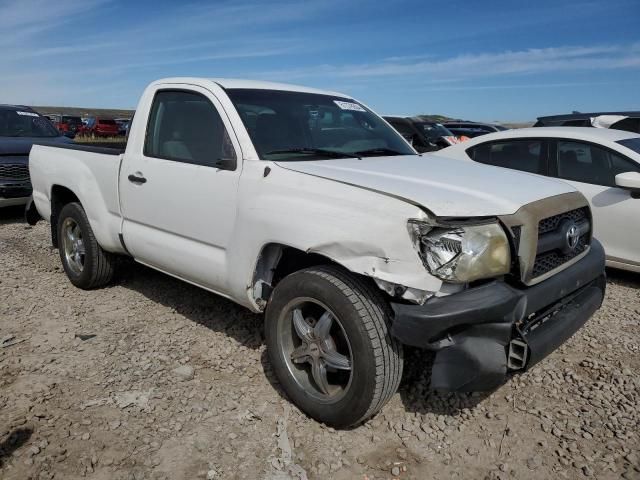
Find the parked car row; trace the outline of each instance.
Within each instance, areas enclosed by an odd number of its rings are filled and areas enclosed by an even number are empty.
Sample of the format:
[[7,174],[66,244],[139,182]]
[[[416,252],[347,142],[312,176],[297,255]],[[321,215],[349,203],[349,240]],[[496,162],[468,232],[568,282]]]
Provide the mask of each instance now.
[[441,149],[460,142],[461,140],[440,123],[426,121],[419,117],[384,116],[383,118],[401,134],[419,153],[434,151]]
[[[509,376],[529,368],[557,348],[591,317],[603,302],[605,250],[594,236],[609,228],[595,211],[601,205],[622,201],[596,195],[590,201],[569,182],[549,177],[556,158],[567,158],[567,171],[578,172],[603,162],[615,169],[614,184],[630,198],[636,195],[632,164],[626,163],[640,135],[611,138],[605,154],[599,153],[601,138],[576,147],[569,131],[546,135],[544,128],[533,129],[538,137],[513,146],[484,144],[482,139],[517,138],[513,131],[489,134],[427,154],[416,153],[419,142],[433,150],[446,135],[439,124],[391,117],[386,121],[351,96],[302,87],[231,79],[172,78],[151,83],[142,96],[125,151],[74,145],[35,145],[29,157],[34,199],[27,211],[31,224],[42,218],[51,223],[52,240],[70,282],[82,289],[100,288],[112,280],[119,256],[124,256],[231,299],[255,312],[264,312],[269,362],[288,397],[310,416],[333,426],[344,427],[362,422],[380,410],[396,391],[403,373],[403,344],[429,349],[435,354],[431,379],[432,388],[453,391],[494,390]],[[497,158],[521,158],[523,173]]]
[[47,114],[46,116],[62,135],[66,136],[72,139],[78,136],[83,136],[93,138],[102,138],[109,137],[126,136],[130,119],[123,118],[115,119],[93,116],[83,118],[78,116],[55,114]]
[[39,142],[62,144],[72,143],[72,139],[78,136],[97,137],[117,137],[123,128],[127,129],[125,123],[126,119],[120,119],[124,127],[116,124],[114,120],[93,117],[89,117],[83,121],[79,116],[52,114],[42,115],[27,106],[15,105],[0,105],[0,207],[26,204],[32,192],[28,168],[28,156],[33,144]]
[[[427,121],[421,117],[385,116],[383,117],[420,152],[432,151],[441,149],[468,139],[492,133],[510,130],[506,127],[498,124],[456,121],[449,121],[440,123]],[[576,112],[569,114],[538,117],[534,127],[557,126],[592,127],[627,131],[640,134],[640,111],[624,111],[622,112],[602,112],[584,113]]]
[[535,127],[548,126],[576,126],[585,127],[608,128],[627,131],[635,133],[640,133],[640,111],[633,111],[617,112],[601,112],[585,113],[575,112],[571,114],[548,116],[538,117]]

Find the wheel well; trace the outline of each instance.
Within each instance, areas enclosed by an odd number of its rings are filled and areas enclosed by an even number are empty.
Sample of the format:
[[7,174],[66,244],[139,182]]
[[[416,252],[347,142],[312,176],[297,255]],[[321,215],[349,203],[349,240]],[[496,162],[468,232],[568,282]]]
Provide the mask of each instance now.
[[334,261],[320,254],[305,251],[285,245],[272,243],[265,246],[261,252],[255,267],[253,279],[251,287],[255,301],[259,306],[264,307],[273,289],[277,284],[281,280],[292,273],[310,267],[320,265],[337,265]]
[[57,228],[58,218],[59,214],[63,207],[69,203],[75,202],[79,203],[79,199],[72,191],[65,187],[58,185],[54,185],[52,189],[51,198],[51,217],[50,222],[52,245],[56,248],[58,248]]

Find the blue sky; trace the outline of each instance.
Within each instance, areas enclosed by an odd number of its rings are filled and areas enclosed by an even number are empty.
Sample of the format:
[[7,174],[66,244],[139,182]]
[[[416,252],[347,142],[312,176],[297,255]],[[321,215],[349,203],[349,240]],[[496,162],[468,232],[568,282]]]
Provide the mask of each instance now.
[[438,113],[478,120],[532,120],[538,115],[591,110],[640,109],[640,32],[640,1],[634,0],[439,1],[417,0],[380,1],[340,0],[274,2],[247,0],[201,2],[89,0],[0,0],[0,103],[133,108],[146,83],[165,76],[212,76],[274,80],[323,88],[349,93],[381,113],[394,114]]

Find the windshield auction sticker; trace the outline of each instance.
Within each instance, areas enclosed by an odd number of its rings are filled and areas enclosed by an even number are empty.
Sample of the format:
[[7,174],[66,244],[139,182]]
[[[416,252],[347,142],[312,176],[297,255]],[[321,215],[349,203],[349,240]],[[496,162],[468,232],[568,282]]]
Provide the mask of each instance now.
[[17,115],[23,116],[38,117],[40,116],[36,113],[32,112],[19,111],[16,111]]
[[334,102],[340,109],[345,110],[353,111],[366,112],[366,111],[363,107],[356,103],[334,100]]

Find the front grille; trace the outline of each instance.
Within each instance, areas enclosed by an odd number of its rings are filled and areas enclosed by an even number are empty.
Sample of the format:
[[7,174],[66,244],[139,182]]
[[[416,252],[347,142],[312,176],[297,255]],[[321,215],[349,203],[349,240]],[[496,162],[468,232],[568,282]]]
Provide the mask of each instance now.
[[546,233],[556,230],[562,220],[569,219],[577,222],[589,218],[588,211],[586,208],[581,208],[566,212],[561,214],[546,218],[540,221],[538,227],[538,235],[540,236]]
[[19,180],[29,180],[29,173],[28,166],[23,164],[2,164],[0,167],[0,178],[4,179]]
[[[560,266],[576,257],[585,251],[589,245],[591,234],[590,216],[588,208],[584,207],[540,220],[538,227],[538,242],[539,246],[533,267],[532,278],[538,277]],[[570,250],[567,246],[566,228],[572,225],[583,226],[575,247]],[[539,248],[544,245],[544,250]]]
[[563,254],[557,251],[542,253],[536,256],[533,271],[533,276],[534,278],[544,274],[571,260],[584,251],[588,244],[584,236],[580,238],[578,245],[574,251],[569,254]]

